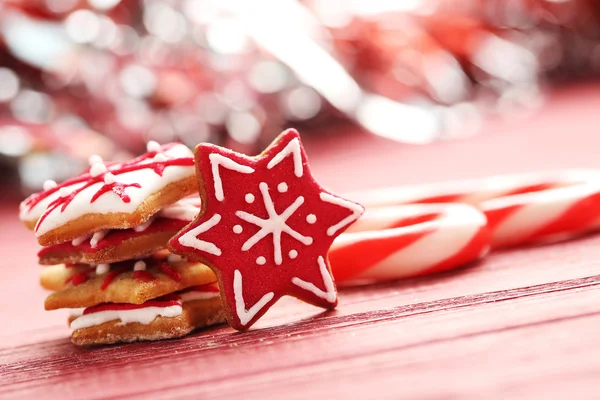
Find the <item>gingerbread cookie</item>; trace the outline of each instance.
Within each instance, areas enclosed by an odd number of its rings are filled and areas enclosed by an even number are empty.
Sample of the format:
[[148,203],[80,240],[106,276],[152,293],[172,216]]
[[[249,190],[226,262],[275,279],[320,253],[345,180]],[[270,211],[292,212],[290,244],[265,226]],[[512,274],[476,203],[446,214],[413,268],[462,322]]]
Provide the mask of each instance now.
[[214,145],[202,144],[195,148],[195,158],[202,206],[199,217],[171,240],[168,247],[174,252],[205,262],[217,275],[229,324],[236,329],[247,329],[282,296],[290,295],[312,304],[329,309],[337,305],[337,293],[327,258],[327,252],[334,239],[363,213],[363,207],[334,195],[320,187],[311,175],[298,133],[292,129],[281,134],[267,150],[257,157],[248,157]]
[[191,198],[181,200],[164,208],[143,224],[131,229],[101,231],[74,239],[70,242],[45,247],[38,253],[39,263],[43,265],[66,264],[95,264],[112,263],[147,256],[165,248],[168,241],[173,236],[188,223],[193,220],[200,210],[199,198]]
[[[95,266],[75,266],[76,271],[71,267],[60,266],[46,267],[41,279],[42,286],[56,290],[45,299],[45,310],[51,310],[63,308],[72,308],[89,307],[102,303],[120,303],[141,304],[151,299],[158,297],[193,286],[215,282],[216,278],[213,272],[204,264],[176,259],[180,256],[171,255],[169,259],[148,258],[141,260],[130,260],[113,264],[102,264]],[[59,282],[63,282],[63,287],[59,288]]]
[[67,242],[87,234],[108,229],[126,229],[141,225],[162,208],[196,192],[192,153],[186,146],[179,144],[170,144],[161,146],[154,142],[148,142],[148,153],[127,162],[121,163],[105,163],[97,156],[90,159],[91,167],[81,176],[68,180],[59,185],[48,181],[44,186],[44,191],[33,195],[23,201],[20,207],[20,217],[30,228],[36,221],[35,234],[39,243],[44,246]]
[[82,315],[71,320],[70,326],[74,330],[72,334],[72,342],[77,345],[84,346],[148,340],[158,340],[182,337],[198,328],[205,327],[225,322],[225,317],[216,285],[207,285],[189,289],[184,292],[149,301],[140,305],[124,304],[102,304],[84,310]]

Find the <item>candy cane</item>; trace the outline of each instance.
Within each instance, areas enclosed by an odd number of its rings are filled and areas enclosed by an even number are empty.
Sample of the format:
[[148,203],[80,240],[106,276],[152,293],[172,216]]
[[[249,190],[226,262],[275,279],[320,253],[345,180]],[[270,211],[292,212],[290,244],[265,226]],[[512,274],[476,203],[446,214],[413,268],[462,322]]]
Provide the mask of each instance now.
[[460,266],[484,256],[489,250],[489,242],[490,238],[485,216],[474,207],[462,204],[426,205],[412,205],[376,208],[368,211],[344,234],[336,239],[328,254],[333,273],[339,285],[346,285],[359,282],[397,279],[421,275],[446,270]]
[[417,185],[394,187],[365,191],[355,192],[347,195],[370,208],[402,204],[421,203],[464,203],[478,206],[484,201],[497,198],[526,193],[543,191],[549,189],[586,184],[600,180],[600,170],[582,169],[572,169],[555,172],[535,173],[497,176],[480,179],[445,182]]
[[530,174],[503,176],[480,180],[408,187],[390,188],[357,196],[368,209],[394,204],[457,202],[475,205],[485,213],[492,235],[492,248],[564,240],[600,228],[600,170],[567,170],[556,173]]
[[[485,255],[491,244],[494,248],[567,239],[600,228],[600,170],[568,170],[556,173],[528,174],[495,177],[481,180],[392,188],[350,195],[367,206],[367,213],[350,230],[335,241],[329,255],[334,275],[341,285],[361,280],[386,280],[416,276],[457,267]],[[467,205],[477,206],[488,220],[482,223],[483,215]],[[467,204],[420,204],[414,203],[463,203]]]

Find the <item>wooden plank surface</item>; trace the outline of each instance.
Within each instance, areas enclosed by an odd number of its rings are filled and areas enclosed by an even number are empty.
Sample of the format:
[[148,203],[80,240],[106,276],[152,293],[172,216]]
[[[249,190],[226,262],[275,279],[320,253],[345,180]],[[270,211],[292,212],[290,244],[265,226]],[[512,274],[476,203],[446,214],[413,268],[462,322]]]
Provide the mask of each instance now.
[[[334,398],[554,398],[595,398],[600,365],[597,337],[600,327],[600,235],[591,235],[568,243],[503,251],[467,268],[431,277],[342,290],[338,309],[327,314],[289,298],[276,306],[250,332],[238,333],[224,326],[206,330],[180,340],[80,349],[70,344],[64,311],[43,312],[44,291],[37,286],[36,246],[32,235],[18,224],[14,203],[0,205],[0,241],[4,257],[0,262],[0,398],[121,398],[127,395],[136,398],[305,398],[319,395]],[[484,135],[463,141],[414,148],[394,144],[349,131],[340,146],[333,135],[306,145],[315,175],[327,186],[337,190],[484,176],[493,174],[579,166],[600,168],[598,124],[599,85],[558,92],[536,118],[489,124]]]

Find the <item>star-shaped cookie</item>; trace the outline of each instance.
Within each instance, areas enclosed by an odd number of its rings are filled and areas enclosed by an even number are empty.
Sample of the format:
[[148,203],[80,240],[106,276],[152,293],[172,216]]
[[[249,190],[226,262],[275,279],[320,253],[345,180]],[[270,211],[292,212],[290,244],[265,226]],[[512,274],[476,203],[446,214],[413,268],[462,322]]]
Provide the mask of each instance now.
[[205,262],[217,275],[229,324],[239,330],[247,329],[259,318],[282,296],[289,295],[314,305],[330,309],[337,305],[337,292],[328,262],[327,253],[334,239],[362,214],[364,207],[327,192],[312,178],[298,133],[294,129],[283,132],[260,156],[250,157],[210,144],[199,144],[194,151],[202,207],[197,219],[171,239],[169,246],[173,252]]

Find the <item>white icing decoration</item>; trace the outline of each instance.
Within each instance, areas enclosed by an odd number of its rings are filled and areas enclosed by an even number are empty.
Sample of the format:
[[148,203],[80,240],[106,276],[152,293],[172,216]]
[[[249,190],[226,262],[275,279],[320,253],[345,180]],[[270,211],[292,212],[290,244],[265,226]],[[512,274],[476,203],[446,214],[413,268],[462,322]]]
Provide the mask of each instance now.
[[288,188],[287,184],[285,182],[281,182],[277,187],[277,189],[280,193],[284,193],[287,192]]
[[82,315],[85,308],[71,308],[73,309],[68,309],[69,316],[72,317],[78,317]]
[[162,162],[167,161],[167,157],[163,154],[161,153],[157,153],[153,159],[153,161],[158,162]]
[[122,324],[137,322],[143,324],[150,324],[157,316],[168,317],[175,317],[182,314],[182,305],[173,305],[165,307],[146,307],[137,309],[123,310],[106,310],[84,315],[74,320],[71,324],[71,328],[75,330],[98,325],[111,321],[120,320]]
[[267,165],[267,169],[271,169],[280,163],[286,157],[291,154],[293,155],[294,167],[294,173],[296,177],[302,177],[303,173],[303,167],[301,151],[300,142],[298,138],[294,138],[274,157],[271,160]]
[[295,239],[306,245],[312,244],[313,240],[311,237],[304,236],[291,228],[286,222],[289,217],[304,203],[304,198],[300,196],[286,209],[281,214],[277,214],[272,200],[269,194],[269,189],[267,183],[261,182],[259,187],[269,218],[263,219],[243,211],[236,211],[235,215],[245,221],[260,227],[261,229],[244,243],[242,247],[242,251],[247,251],[269,234],[273,234],[274,256],[275,264],[282,265],[281,235],[283,231]]
[[89,156],[88,161],[89,165],[92,166],[95,164],[101,164],[103,163],[103,159],[98,155],[96,154]]
[[233,228],[233,232],[237,234],[239,234],[243,232],[243,229],[241,225],[234,225]]
[[196,291],[192,290],[180,294],[181,302],[184,303],[191,301],[198,300],[206,300],[221,296],[219,292],[209,291]]
[[71,193],[69,189],[65,187],[63,187],[58,190],[60,198],[61,197],[65,197],[69,195]]
[[260,265],[264,265],[266,262],[266,258],[263,256],[259,256],[256,260],[256,264]]
[[43,184],[43,190],[46,191],[50,190],[57,186],[57,184],[55,181],[51,180],[45,180]]
[[133,268],[134,271],[139,271],[146,270],[147,265],[146,264],[144,261],[140,260],[141,261],[136,261]]
[[326,291],[324,291],[318,288],[312,283],[303,280],[297,277],[292,277],[292,283],[305,290],[309,291],[313,293],[317,296],[333,304],[336,300],[337,296],[332,278],[329,272],[322,256],[318,256],[318,263],[320,268],[320,272],[322,276]]
[[90,245],[92,248],[96,248],[97,247],[99,242],[108,234],[109,230],[104,230],[96,232],[92,235],[92,237],[90,241]]
[[236,313],[241,324],[245,326],[268,302],[272,300],[274,296],[273,292],[266,293],[263,297],[248,310],[247,311],[243,296],[243,289],[242,276],[239,270],[234,270],[234,281],[233,283],[234,295],[236,306]]
[[293,250],[290,250],[288,254],[290,258],[290,259],[294,259],[298,256],[298,252],[296,250],[292,249]]
[[364,211],[363,207],[359,205],[324,192],[320,192],[320,197],[322,201],[343,207],[348,209],[353,212],[351,215],[345,218],[327,229],[327,234],[332,237],[338,230],[348,225],[353,222],[361,216]]
[[[94,184],[77,194],[63,212],[61,206],[51,211],[37,228],[36,236],[40,236],[86,214],[127,213],[132,213],[152,194],[157,192],[169,184],[194,175],[195,171],[194,165],[188,166],[167,166],[164,170],[162,176],[157,175],[152,169],[145,169],[119,174],[118,181],[124,184],[139,183],[142,188],[129,188],[127,193],[131,199],[129,203],[123,202],[118,196],[104,195],[100,197],[92,204],[91,199],[105,183],[101,182]],[[28,221],[38,219],[46,212],[48,205],[59,197],[58,191],[40,201],[30,210],[24,204],[20,209],[20,219]],[[177,144],[162,153],[170,159],[186,157],[193,157],[193,154],[185,145]],[[81,182],[64,188],[68,193],[83,186],[87,182]],[[120,163],[107,167],[109,171],[119,168]]]
[[82,244],[84,242],[89,239],[91,235],[87,234],[78,237],[72,240],[72,242],[71,242],[73,246],[78,246]]
[[222,254],[222,250],[213,243],[197,239],[197,236],[209,230],[215,226],[220,222],[221,218],[220,214],[215,214],[208,220],[204,222],[195,228],[187,232],[178,239],[179,243],[184,246],[191,247],[204,252],[218,256]]
[[134,231],[139,233],[143,232],[148,229],[149,226],[154,222],[154,218],[152,217],[144,223],[133,228]]
[[157,215],[161,217],[186,221],[191,221],[195,219],[200,210],[200,199],[196,197],[197,198],[191,198],[183,199],[160,210]]
[[96,267],[95,271],[96,275],[102,275],[108,273],[110,269],[110,264],[98,264]]
[[[24,221],[34,221],[40,218],[47,209],[48,205],[60,197],[60,191],[56,191],[39,202],[35,206],[30,209],[26,204],[26,203],[29,198],[24,201],[20,203],[19,210],[19,218]],[[72,186],[67,186],[68,190],[74,190],[79,187],[85,183],[80,183]],[[44,191],[53,189],[51,188],[47,189],[44,189]]]
[[151,141],[147,142],[146,148],[148,152],[157,152],[161,151],[161,145],[155,141]]
[[308,214],[306,218],[306,222],[310,224],[312,224],[316,223],[317,219],[316,215],[312,214]]
[[245,174],[249,174],[254,172],[254,169],[248,166],[242,165],[230,159],[219,154],[214,153],[209,155],[210,163],[211,163],[214,185],[215,196],[218,201],[224,200],[223,186],[219,170],[219,165],[230,170]]
[[249,193],[245,195],[245,201],[250,204],[254,202],[255,198],[255,196],[253,194]]
[[104,183],[108,185],[112,184],[116,182],[116,178],[115,177],[112,173],[109,172],[104,175]]
[[89,172],[92,177],[96,177],[107,172],[107,170],[106,166],[102,163],[96,163],[91,166],[91,167]]

